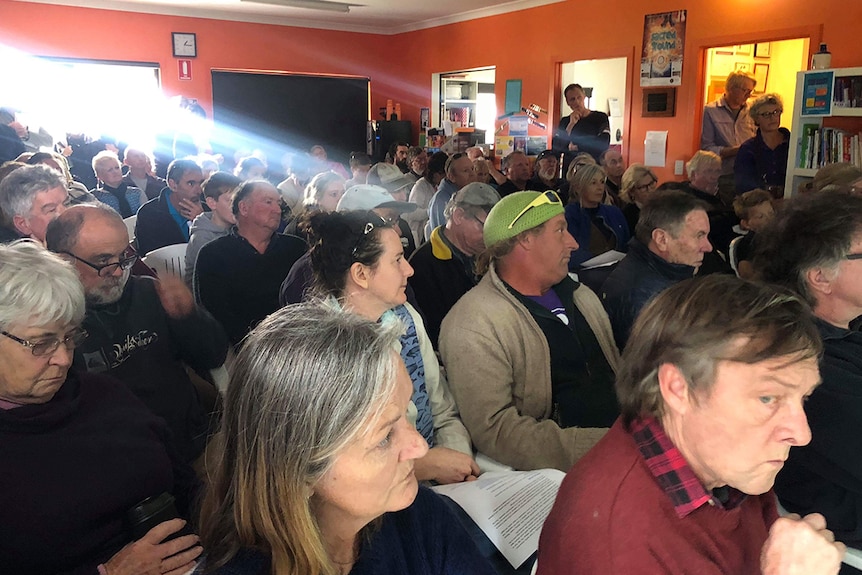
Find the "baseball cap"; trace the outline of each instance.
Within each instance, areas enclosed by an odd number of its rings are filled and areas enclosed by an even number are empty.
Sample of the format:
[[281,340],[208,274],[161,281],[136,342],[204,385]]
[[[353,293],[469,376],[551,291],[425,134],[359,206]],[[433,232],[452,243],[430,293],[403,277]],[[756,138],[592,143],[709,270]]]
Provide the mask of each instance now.
[[499,201],[490,211],[484,225],[483,234],[485,243],[488,247],[516,236],[525,231],[536,227],[556,216],[564,213],[564,208],[560,199],[554,191],[539,192],[535,191],[523,191],[508,195]]
[[392,196],[385,188],[376,185],[366,184],[360,184],[351,187],[346,191],[337,205],[336,211],[341,212],[357,210],[361,210],[368,211],[379,207],[396,209],[403,213],[408,213],[417,209],[418,205],[414,203],[395,201]]
[[367,183],[385,188],[389,193],[393,193],[409,185],[415,184],[413,179],[402,173],[400,169],[393,164],[389,164],[381,162],[372,166],[367,175]]
[[500,197],[498,193],[494,188],[487,184],[478,182],[472,182],[460,189],[450,200],[453,205],[458,206],[467,205],[481,207],[488,207],[493,206],[500,201]]
[[536,157],[536,162],[538,162],[545,158],[549,157],[553,157],[559,160],[559,154],[555,153],[552,149],[546,149],[538,154],[537,159]]

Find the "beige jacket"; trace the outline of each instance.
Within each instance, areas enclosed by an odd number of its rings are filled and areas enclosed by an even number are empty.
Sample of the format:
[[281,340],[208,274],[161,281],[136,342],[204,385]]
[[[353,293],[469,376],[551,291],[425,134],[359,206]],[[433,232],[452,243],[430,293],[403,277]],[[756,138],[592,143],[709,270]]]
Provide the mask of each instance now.
[[[465,424],[478,450],[500,462],[521,470],[554,468],[566,471],[607,432],[606,428],[560,428],[552,418],[552,389],[549,348],[545,336],[531,314],[506,288],[492,267],[480,283],[457,302],[442,323],[439,345],[450,386]],[[619,357],[608,317],[597,296],[587,286],[581,285],[574,292],[573,301],[592,329],[612,369],[617,372]]]

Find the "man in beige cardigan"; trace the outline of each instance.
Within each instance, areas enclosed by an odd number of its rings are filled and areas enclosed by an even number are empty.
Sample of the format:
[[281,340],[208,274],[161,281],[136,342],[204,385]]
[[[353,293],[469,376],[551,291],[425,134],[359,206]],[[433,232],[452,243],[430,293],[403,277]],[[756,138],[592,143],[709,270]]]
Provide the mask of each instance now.
[[485,275],[478,285],[460,299],[442,322],[440,349],[455,399],[478,451],[506,465],[523,470],[551,467],[566,471],[601,438],[619,414],[613,383],[619,357],[608,318],[596,294],[567,275],[570,252],[579,246],[567,231],[563,206],[555,192],[514,192],[495,205],[483,226],[486,250],[477,263]]

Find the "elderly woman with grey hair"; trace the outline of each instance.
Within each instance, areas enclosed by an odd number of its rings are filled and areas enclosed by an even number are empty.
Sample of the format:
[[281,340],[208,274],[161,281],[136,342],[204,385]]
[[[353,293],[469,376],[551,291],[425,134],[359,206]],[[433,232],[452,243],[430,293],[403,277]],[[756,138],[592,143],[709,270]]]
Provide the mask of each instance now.
[[[25,240],[0,247],[0,466],[0,525],[10,526],[0,538],[0,550],[4,571],[18,575],[69,574],[133,575],[155,573],[179,575],[191,569],[201,550],[194,535],[176,536],[185,524],[176,511],[188,512],[195,480],[192,471],[176,458],[165,422],[152,414],[122,383],[104,376],[70,372],[74,349],[88,334],[79,328],[85,311],[84,291],[73,266],[31,241]],[[163,514],[151,513],[158,506]]]
[[734,166],[734,175],[737,195],[758,188],[767,189],[775,198],[783,196],[788,158],[790,134],[789,130],[780,126],[783,104],[780,95],[771,92],[758,97],[749,107],[749,114],[758,128],[755,136],[741,144]]
[[400,331],[395,324],[381,323],[324,305],[301,304],[283,308],[262,321],[247,338],[233,367],[220,435],[224,455],[213,472],[202,510],[202,540],[207,551],[205,574],[234,575],[301,575],[494,574],[445,503],[431,491],[418,485],[413,463],[428,451],[427,443],[406,417],[412,390],[411,380],[395,349]]

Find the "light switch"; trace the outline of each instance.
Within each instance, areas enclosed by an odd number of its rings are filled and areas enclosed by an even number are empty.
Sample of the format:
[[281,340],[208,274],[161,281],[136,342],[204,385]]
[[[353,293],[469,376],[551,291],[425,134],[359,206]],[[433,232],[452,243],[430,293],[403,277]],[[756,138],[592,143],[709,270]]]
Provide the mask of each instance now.
[[676,160],[674,166],[674,175],[683,175],[684,169],[684,161],[682,160]]

